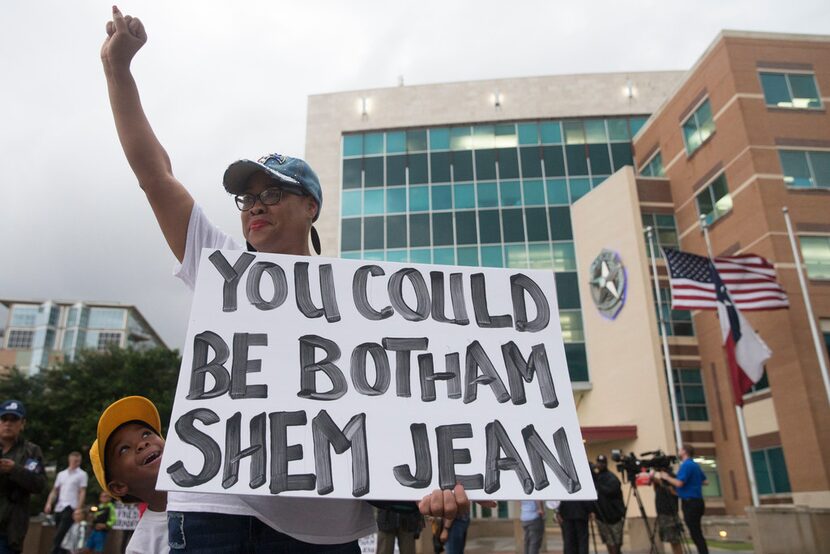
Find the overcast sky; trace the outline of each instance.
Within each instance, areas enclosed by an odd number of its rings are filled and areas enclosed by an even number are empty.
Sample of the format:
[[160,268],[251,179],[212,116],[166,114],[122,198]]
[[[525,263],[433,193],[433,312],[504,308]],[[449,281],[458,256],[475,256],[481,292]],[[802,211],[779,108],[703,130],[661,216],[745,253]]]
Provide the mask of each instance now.
[[[555,74],[649,70],[688,69],[721,29],[830,33],[830,4],[825,0],[705,0],[673,2],[650,0],[570,2],[454,0],[315,2],[234,0],[224,1],[122,2],[121,11],[143,19],[150,39],[133,64],[147,114],[173,162],[175,172],[212,219],[225,230],[240,236],[238,212],[221,188],[221,175],[229,161],[276,151],[302,157],[305,138],[306,99],[309,94],[396,85],[400,74],[408,84]],[[120,149],[110,114],[99,54],[111,8],[107,2],[87,0],[5,1],[0,2],[0,260],[0,298],[109,300],[136,305],[171,347],[182,348],[191,294],[171,273],[174,261]]]

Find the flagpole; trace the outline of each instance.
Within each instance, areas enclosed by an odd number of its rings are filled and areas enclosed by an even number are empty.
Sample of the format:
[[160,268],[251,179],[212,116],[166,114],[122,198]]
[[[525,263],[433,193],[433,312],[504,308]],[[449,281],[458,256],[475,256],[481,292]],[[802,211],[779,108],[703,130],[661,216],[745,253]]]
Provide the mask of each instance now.
[[660,325],[660,332],[665,363],[665,370],[669,389],[670,403],[677,451],[681,448],[683,444],[678,411],[673,373],[667,336],[666,322],[663,316],[662,303],[660,292],[653,239],[654,230],[652,226],[648,226],[646,229],[649,245],[654,286],[654,291],[657,303],[658,311],[658,318]]
[[796,268],[807,313],[814,345],[829,403],[830,401],[830,376],[828,376],[828,368],[823,355],[821,343],[811,302],[808,292],[800,257],[798,252],[791,220],[788,212],[788,208],[785,205],[782,209],[793,254]]
[[[739,428],[739,432],[746,469],[749,482],[752,502],[754,507],[760,506],[760,504],[754,472],[746,430],[745,421],[742,406],[735,404],[735,410]],[[708,225],[706,221],[705,215],[700,215],[700,225],[703,232],[708,254],[712,264],[714,264],[714,256],[708,232]]]

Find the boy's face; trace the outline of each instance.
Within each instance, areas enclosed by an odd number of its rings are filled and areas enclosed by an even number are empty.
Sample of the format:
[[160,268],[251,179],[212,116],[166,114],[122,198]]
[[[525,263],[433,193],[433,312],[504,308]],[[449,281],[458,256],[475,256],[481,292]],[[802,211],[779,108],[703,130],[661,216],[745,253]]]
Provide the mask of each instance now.
[[107,503],[111,501],[111,497],[108,493],[104,492],[101,492],[99,496],[99,502],[103,504]]
[[158,474],[165,441],[150,428],[139,423],[128,423],[117,430],[108,440],[106,453],[106,469],[109,481],[108,486],[113,493],[120,497],[126,494],[141,494],[141,491],[154,489]]
[[79,509],[75,509],[73,513],[73,521],[77,522],[81,522],[84,518],[84,512]]

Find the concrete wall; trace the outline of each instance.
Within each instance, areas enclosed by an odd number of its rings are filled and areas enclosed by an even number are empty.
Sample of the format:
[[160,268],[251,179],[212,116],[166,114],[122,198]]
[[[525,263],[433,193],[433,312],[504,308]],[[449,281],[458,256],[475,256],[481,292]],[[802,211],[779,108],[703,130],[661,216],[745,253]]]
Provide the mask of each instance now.
[[[620,448],[637,453],[659,449],[672,453],[675,449],[665,374],[663,367],[647,257],[634,175],[631,167],[624,167],[572,206],[571,212],[588,360],[591,389],[583,394],[577,404],[581,426],[637,425],[637,437],[634,441],[588,444],[589,455],[608,454],[611,448]],[[614,321],[606,319],[595,309],[588,284],[590,264],[603,248],[617,252],[626,268],[627,278],[626,303]],[[653,513],[653,494],[649,488],[640,488],[648,513]],[[628,515],[635,515],[637,511],[632,501]]]

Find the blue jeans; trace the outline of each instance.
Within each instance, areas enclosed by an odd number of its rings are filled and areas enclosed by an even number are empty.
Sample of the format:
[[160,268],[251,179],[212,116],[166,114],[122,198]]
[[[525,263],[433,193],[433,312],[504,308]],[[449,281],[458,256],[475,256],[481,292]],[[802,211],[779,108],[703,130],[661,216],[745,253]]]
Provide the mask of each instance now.
[[452,525],[448,532],[448,539],[444,546],[446,554],[463,554],[465,549],[466,537],[470,521],[469,516],[463,516],[454,520]]
[[[298,554],[360,554],[360,548],[357,541],[330,545],[317,545],[303,542],[275,530],[253,517],[247,516],[193,512],[168,512],[168,535],[171,554],[185,553],[214,554],[248,554],[271,553]],[[313,514],[308,515],[313,518]]]
[[86,544],[86,548],[94,552],[103,552],[105,546],[107,535],[107,531],[98,530],[94,530],[87,539]]

